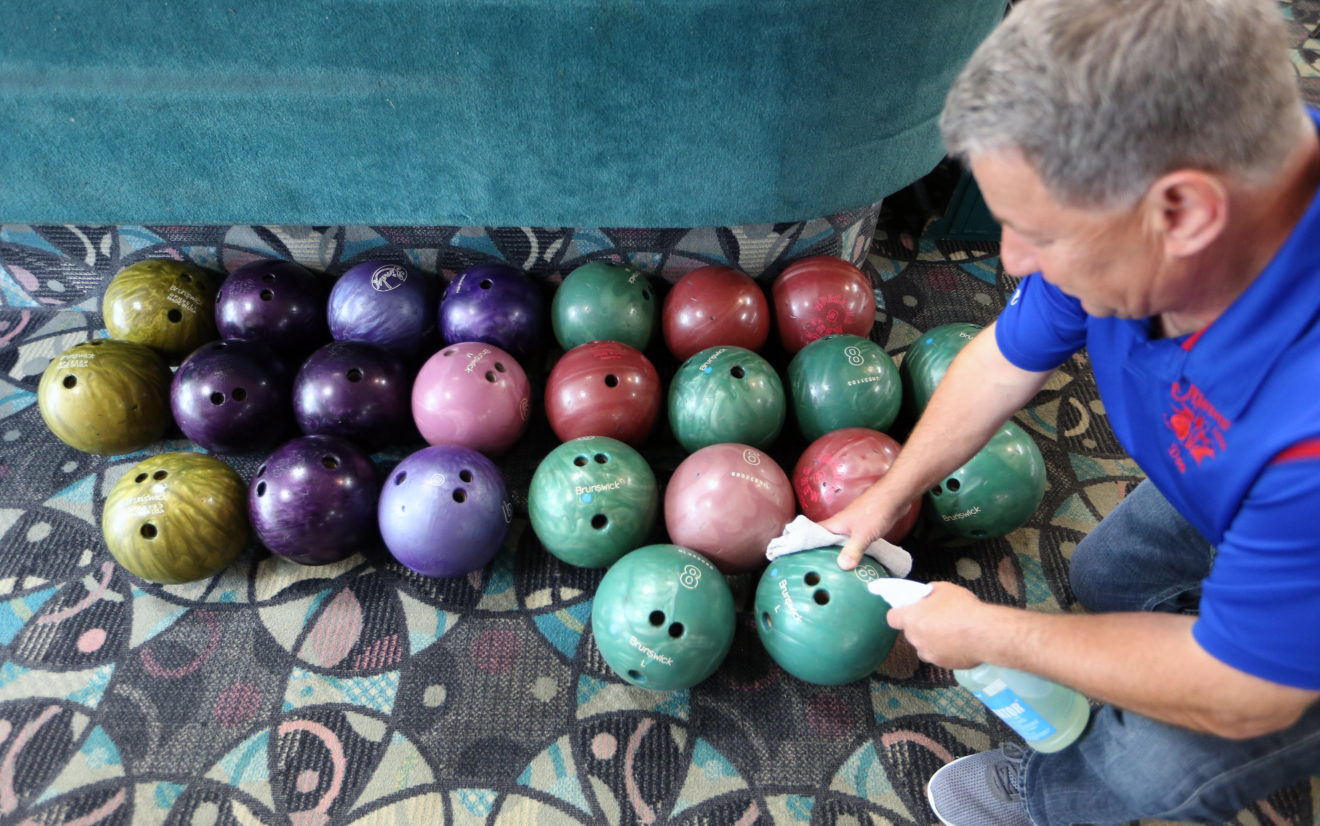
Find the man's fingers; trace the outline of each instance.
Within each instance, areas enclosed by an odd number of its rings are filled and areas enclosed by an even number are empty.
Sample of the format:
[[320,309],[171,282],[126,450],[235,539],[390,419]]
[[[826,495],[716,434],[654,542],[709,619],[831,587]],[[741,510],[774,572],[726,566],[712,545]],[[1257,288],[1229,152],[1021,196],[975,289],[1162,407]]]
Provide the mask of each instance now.
[[854,539],[849,539],[842,549],[837,558],[837,562],[840,568],[844,570],[851,570],[857,567],[863,555],[866,545]]

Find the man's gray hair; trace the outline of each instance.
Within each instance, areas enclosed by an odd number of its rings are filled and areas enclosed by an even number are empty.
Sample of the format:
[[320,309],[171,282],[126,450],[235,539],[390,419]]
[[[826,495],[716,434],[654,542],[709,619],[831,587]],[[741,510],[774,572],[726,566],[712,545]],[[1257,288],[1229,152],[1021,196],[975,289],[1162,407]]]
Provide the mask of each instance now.
[[1180,168],[1194,168],[1257,180],[1274,172],[1309,124],[1287,48],[1285,24],[1275,0],[1022,0],[976,52],[951,88],[940,123],[947,150],[957,157],[1019,149],[1055,197],[1067,204],[1086,207],[1130,205],[1161,175]]

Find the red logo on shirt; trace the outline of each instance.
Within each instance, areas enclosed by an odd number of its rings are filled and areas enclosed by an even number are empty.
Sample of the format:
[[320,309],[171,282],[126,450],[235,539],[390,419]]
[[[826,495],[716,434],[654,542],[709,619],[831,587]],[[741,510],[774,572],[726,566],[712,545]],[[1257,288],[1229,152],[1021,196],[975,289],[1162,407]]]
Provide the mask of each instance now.
[[1175,381],[1170,388],[1170,413],[1165,414],[1164,423],[1174,434],[1176,438],[1167,451],[1181,473],[1186,473],[1187,467],[1184,455],[1191,457],[1198,467],[1204,459],[1212,458],[1226,448],[1224,434],[1231,426],[1231,422],[1220,414],[1197,387],[1189,382],[1184,386]]

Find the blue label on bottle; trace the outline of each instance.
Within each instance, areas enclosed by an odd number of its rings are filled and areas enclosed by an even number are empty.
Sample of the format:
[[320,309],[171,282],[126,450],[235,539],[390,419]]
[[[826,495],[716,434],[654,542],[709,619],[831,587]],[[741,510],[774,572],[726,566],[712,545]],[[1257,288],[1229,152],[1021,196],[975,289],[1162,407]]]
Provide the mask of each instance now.
[[984,690],[973,691],[974,695],[1028,742],[1038,742],[1056,734],[1056,728],[1017,695],[999,679]]

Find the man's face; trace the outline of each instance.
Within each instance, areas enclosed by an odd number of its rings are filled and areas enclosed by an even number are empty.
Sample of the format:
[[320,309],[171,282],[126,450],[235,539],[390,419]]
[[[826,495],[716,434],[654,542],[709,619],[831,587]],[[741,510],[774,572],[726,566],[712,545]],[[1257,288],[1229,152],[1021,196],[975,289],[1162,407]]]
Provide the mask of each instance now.
[[1149,232],[1143,232],[1141,202],[1134,207],[1091,209],[1064,206],[1052,196],[1031,166],[1018,152],[972,155],[970,165],[988,207],[1002,225],[1001,260],[1007,274],[1020,277],[1039,271],[1046,280],[1080,301],[1089,315],[1146,318],[1161,312],[1157,296],[1162,257]]

